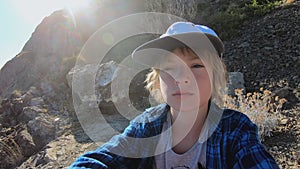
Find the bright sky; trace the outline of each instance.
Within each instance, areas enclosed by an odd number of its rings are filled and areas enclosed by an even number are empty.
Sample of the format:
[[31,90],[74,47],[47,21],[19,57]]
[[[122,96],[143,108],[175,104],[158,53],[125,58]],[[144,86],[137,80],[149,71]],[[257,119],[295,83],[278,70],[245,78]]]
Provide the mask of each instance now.
[[25,44],[29,39],[34,31],[37,25],[40,24],[43,18],[52,14],[56,10],[63,9],[61,8],[67,7],[75,10],[82,7],[86,6],[90,0],[0,0],[0,24],[1,22],[0,31],[0,69],[4,66],[5,63],[17,55],[22,49]]

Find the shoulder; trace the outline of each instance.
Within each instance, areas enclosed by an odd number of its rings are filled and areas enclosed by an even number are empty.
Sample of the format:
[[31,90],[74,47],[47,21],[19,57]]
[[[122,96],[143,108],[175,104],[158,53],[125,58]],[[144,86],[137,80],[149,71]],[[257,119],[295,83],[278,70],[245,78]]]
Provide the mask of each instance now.
[[222,117],[220,123],[221,126],[220,127],[224,130],[230,130],[228,131],[237,130],[241,130],[243,131],[252,130],[256,131],[257,130],[257,126],[253,123],[247,115],[241,112],[234,110],[228,109],[224,109]]
[[227,119],[234,118],[234,119],[236,118],[241,119],[239,118],[246,119],[248,118],[249,119],[247,115],[243,113],[236,110],[229,109],[225,109],[224,108],[223,113],[222,119]]
[[151,107],[147,109],[141,114],[139,115],[130,122],[137,123],[150,123],[160,119],[165,119],[166,116],[169,110],[169,106],[165,103],[159,105],[152,107]]
[[229,109],[225,109],[223,112],[223,116],[218,127],[216,134],[218,135],[222,135],[225,140],[229,146],[231,150],[229,151],[237,151],[240,149],[253,146],[254,145],[260,144],[260,140],[258,134],[258,129],[256,125],[251,121],[247,115],[238,111]]
[[166,104],[160,104],[160,105],[147,109],[141,114],[137,116],[137,117],[130,121],[130,125],[124,130],[123,134],[133,137],[148,137],[156,135],[160,133],[162,128],[163,124],[167,117],[167,113],[169,112],[169,106]]

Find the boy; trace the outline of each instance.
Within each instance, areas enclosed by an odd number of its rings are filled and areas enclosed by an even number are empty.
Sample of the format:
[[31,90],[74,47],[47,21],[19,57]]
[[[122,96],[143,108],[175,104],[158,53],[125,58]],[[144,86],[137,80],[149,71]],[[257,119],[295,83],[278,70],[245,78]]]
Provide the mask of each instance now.
[[[279,168],[274,160],[261,143],[258,137],[257,126],[251,122],[247,116],[237,111],[226,109],[221,109],[226,81],[225,75],[226,71],[221,59],[224,52],[224,47],[222,42],[214,31],[208,27],[187,22],[176,22],[169,27],[165,34],[138,47],[132,54],[133,59],[140,63],[152,66],[152,71],[146,76],[147,88],[150,92],[161,104],[147,110],[131,122],[122,134],[116,136],[96,150],[83,155],[74,162],[70,168],[82,167],[91,168],[216,168]],[[148,49],[160,49],[152,52]]]

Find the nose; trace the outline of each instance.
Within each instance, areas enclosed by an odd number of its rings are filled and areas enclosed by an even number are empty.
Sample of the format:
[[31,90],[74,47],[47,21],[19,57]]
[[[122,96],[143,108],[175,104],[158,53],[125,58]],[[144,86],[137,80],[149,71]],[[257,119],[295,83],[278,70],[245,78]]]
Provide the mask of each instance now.
[[189,82],[190,81],[186,78],[177,78],[176,77],[175,82],[177,85],[188,84]]
[[186,68],[180,68],[176,73],[173,78],[174,78],[176,84],[179,85],[189,84],[191,80],[191,71]]

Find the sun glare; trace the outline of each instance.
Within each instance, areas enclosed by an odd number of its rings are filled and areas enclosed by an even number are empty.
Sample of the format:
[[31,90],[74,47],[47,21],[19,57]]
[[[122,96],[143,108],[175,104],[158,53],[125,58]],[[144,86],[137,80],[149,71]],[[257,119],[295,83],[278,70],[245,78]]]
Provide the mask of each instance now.
[[65,8],[74,11],[86,8],[92,0],[11,0],[10,2],[16,14],[32,23],[40,22],[42,18],[48,16],[55,11],[58,10]]
[[73,9],[71,10],[76,10],[86,8],[89,4],[91,0],[63,0],[61,1],[57,0],[57,2],[62,2],[64,6],[64,7],[69,8]]

